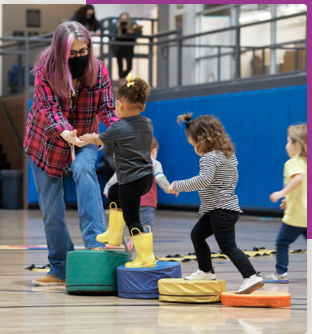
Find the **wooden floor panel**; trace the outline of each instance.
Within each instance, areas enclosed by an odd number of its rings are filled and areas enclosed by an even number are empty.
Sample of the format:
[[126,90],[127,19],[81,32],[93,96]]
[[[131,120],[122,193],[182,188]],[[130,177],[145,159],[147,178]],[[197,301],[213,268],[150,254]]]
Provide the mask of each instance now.
[[[96,296],[78,296],[68,295],[63,287],[58,288],[52,287],[48,288],[36,287],[31,283],[34,278],[44,276],[45,273],[28,271],[24,268],[34,263],[37,267],[47,264],[47,250],[0,250],[0,333],[84,333],[156,334],[160,333],[199,334],[222,333],[271,334],[306,334],[307,308],[307,254],[291,254],[289,268],[290,285],[266,284],[261,290],[290,292],[292,298],[290,307],[270,309],[262,308],[240,308],[226,307],[219,304],[181,304],[160,302],[156,299],[149,300]],[[162,256],[179,254],[184,255],[193,251],[189,233],[199,216],[195,213],[164,211],[157,211],[154,235],[154,251],[156,256]],[[0,210],[0,246],[11,245],[46,245],[43,229],[43,225],[40,211],[18,211]],[[242,216],[236,226],[237,244],[242,249],[251,250],[255,247],[275,248],[275,242],[281,219],[265,220],[258,217]],[[218,278],[227,281],[227,290],[237,290],[242,283],[242,278],[230,261],[217,259],[212,261]],[[275,265],[275,256],[264,256],[251,259],[256,270],[264,276],[274,271]],[[83,244],[79,228],[77,211],[68,211],[66,215],[70,233],[75,244]],[[197,270],[197,262],[182,263],[183,276]],[[290,249],[306,249],[306,241],[300,236]],[[220,251],[213,237],[207,240],[213,252]]]

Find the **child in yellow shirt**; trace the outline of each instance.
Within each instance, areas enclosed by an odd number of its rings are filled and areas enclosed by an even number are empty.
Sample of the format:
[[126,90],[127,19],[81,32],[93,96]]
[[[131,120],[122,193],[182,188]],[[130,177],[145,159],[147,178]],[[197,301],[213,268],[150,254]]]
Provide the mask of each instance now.
[[274,204],[281,198],[286,197],[282,201],[281,208],[285,211],[282,224],[276,242],[276,272],[265,277],[265,283],[289,283],[287,269],[288,271],[288,251],[289,245],[295,241],[302,233],[307,240],[307,124],[295,125],[288,126],[288,134],[286,150],[290,158],[284,165],[284,188],[280,191],[275,192],[270,195],[270,199]]

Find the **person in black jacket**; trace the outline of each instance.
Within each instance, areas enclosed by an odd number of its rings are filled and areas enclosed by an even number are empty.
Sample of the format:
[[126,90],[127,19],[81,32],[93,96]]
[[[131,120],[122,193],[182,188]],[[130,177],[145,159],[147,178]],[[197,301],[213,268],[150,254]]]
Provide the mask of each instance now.
[[78,9],[78,11],[74,13],[73,18],[72,16],[71,21],[76,21],[80,23],[89,31],[90,35],[99,36],[101,35],[101,26],[95,17],[95,13],[93,5],[89,4],[82,6]]
[[[142,33],[142,27],[132,22],[129,14],[125,12],[121,14],[115,28],[114,34],[119,35],[111,39],[114,41],[131,42],[135,41],[137,37],[139,37]],[[134,46],[120,45],[113,45],[112,49],[117,59],[119,72],[119,77],[120,79],[119,84],[125,83],[125,79],[132,68],[132,63],[134,52]],[[123,70],[123,58],[127,59],[126,60],[127,66],[126,70]],[[128,38],[132,36],[134,38]]]

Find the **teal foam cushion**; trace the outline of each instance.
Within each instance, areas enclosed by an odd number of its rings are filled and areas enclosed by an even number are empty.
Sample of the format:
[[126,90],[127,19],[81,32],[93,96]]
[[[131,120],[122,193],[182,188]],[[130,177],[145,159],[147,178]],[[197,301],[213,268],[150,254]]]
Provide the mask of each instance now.
[[116,271],[117,267],[130,261],[130,257],[127,253],[119,251],[82,250],[80,251],[72,251],[67,253],[66,274],[66,291],[71,294],[116,294],[117,290],[117,275]]

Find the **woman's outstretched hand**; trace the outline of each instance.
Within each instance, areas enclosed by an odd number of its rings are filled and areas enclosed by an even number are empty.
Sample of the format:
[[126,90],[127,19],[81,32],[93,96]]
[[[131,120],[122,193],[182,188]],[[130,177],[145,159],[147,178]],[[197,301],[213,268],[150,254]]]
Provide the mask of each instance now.
[[72,130],[67,136],[67,141],[71,144],[80,147],[82,147],[88,144],[88,142],[81,140],[77,137],[77,130]]

